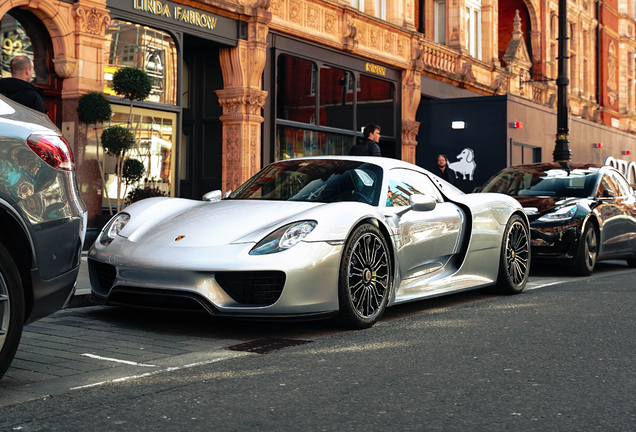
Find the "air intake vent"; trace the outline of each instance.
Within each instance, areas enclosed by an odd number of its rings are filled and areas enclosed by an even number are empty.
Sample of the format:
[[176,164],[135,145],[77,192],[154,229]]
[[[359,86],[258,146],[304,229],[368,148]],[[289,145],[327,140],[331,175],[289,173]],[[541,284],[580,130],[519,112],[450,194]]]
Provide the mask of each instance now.
[[89,259],[89,263],[93,268],[98,281],[101,288],[107,291],[111,288],[113,284],[116,277],[116,268],[112,265]]
[[255,271],[253,272],[220,272],[215,275],[215,278],[224,291],[234,300],[239,303],[251,305],[270,305],[276,302],[281,295],[285,282],[286,277],[284,272],[276,271]]

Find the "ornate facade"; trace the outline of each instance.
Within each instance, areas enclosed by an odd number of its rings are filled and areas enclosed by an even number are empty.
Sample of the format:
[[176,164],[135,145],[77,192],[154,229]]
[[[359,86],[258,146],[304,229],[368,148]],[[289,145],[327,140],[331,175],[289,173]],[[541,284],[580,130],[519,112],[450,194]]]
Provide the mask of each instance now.
[[[278,109],[274,101],[275,79],[265,83],[263,77],[272,73],[266,66],[276,64],[269,54],[268,35],[275,34],[366,62],[367,71],[354,71],[354,77],[377,72],[375,68],[388,68],[400,77],[396,95],[395,156],[415,163],[419,124],[415,117],[425,90],[421,84],[424,77],[480,96],[513,95],[547,109],[554,109],[556,105],[558,2],[530,0],[264,0],[192,1],[128,0],[130,4],[148,15],[140,24],[151,27],[156,15],[171,16],[170,8],[191,9],[187,25],[212,28],[210,17],[214,15],[236,22],[239,38],[208,52],[217,55],[223,81],[213,90],[223,113],[218,118],[222,134],[220,188],[230,191],[263,167],[263,163],[274,158],[277,132],[263,133],[273,127],[276,115],[267,116],[266,111]],[[83,195],[93,215],[100,213],[102,202],[94,148],[90,147],[87,129],[78,123],[76,109],[79,97],[89,91],[104,91],[108,68],[105,49],[109,44],[106,32],[124,0],[79,0],[73,3],[53,0],[11,0],[0,5],[0,16],[13,13],[19,19],[25,11],[40,19],[51,41],[47,60],[51,73],[62,83],[48,115],[68,134],[77,154],[86,155],[78,161]],[[571,115],[625,132],[636,133],[636,98],[635,81],[636,29],[634,3],[623,0],[596,2],[589,0],[568,0],[570,103]],[[174,164],[171,194],[179,196],[178,178],[189,167],[184,161],[185,153],[187,96],[183,79],[179,78],[180,94],[168,110],[175,115],[174,139],[165,147],[176,153],[162,162]],[[188,31],[175,28],[177,50],[188,50]],[[178,74],[187,74],[186,58],[180,53],[175,61]],[[135,16],[125,11],[120,16],[134,22]],[[359,125],[349,134],[359,133]],[[158,20],[155,27],[164,28]]]

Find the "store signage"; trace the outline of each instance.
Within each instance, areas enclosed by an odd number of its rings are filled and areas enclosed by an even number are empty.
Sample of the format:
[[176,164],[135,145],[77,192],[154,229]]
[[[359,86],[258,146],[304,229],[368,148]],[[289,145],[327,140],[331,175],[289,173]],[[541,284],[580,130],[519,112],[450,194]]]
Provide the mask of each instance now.
[[386,76],[386,67],[381,66],[367,62],[365,68],[366,71],[377,75]]
[[179,5],[169,4],[169,2],[156,0],[133,0],[133,9],[154,15],[158,15],[191,25],[214,30],[217,23],[217,17],[209,14],[198,11]]
[[632,161],[628,161],[612,158],[614,157],[607,157],[604,162],[604,165],[612,166],[623,174],[630,184],[636,183],[636,162]]

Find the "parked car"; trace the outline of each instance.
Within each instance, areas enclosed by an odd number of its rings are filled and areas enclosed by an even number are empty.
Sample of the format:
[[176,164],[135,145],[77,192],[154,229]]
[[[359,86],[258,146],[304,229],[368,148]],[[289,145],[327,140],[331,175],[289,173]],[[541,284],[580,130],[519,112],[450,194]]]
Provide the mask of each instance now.
[[46,115],[20,105],[0,95],[0,232],[0,378],[4,375],[14,356],[20,341],[23,326],[62,308],[72,295],[80,265],[82,245],[86,229],[86,209],[77,187],[72,153],[69,144]]
[[550,265],[566,265],[574,275],[590,275],[598,260],[625,259],[630,267],[636,267],[636,197],[627,180],[615,168],[593,164],[571,163],[562,165],[558,163],[538,163],[512,166],[501,171],[485,183],[481,191],[491,193],[501,193],[512,196],[521,203],[530,221],[532,245],[532,258],[534,263],[543,262]]
[[232,317],[316,319],[336,316],[342,325],[360,329],[374,325],[387,306],[434,296],[497,284],[508,293],[522,292],[529,273],[529,225],[519,203],[501,194],[467,195],[423,169],[401,161],[377,157],[320,157],[285,160],[270,164],[223,200],[219,190],[205,195],[209,202],[174,198],[150,198],[131,205],[113,218],[105,227],[89,252],[88,264],[93,297],[104,304],[176,308]]

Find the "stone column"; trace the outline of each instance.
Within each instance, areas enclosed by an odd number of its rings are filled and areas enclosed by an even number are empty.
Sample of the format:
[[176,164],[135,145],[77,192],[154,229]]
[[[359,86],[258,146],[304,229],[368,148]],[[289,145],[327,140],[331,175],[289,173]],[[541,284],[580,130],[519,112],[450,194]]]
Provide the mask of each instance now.
[[422,55],[419,43],[414,38],[413,47],[413,53],[412,68],[402,71],[402,120],[401,124],[402,160],[415,164],[416,160],[416,147],[418,143],[416,139],[420,124],[419,122],[415,121],[416,114],[421,98],[421,75],[418,69],[423,67],[421,60]]
[[271,13],[262,8],[255,7],[247,11],[253,15],[248,18],[248,41],[240,40],[237,47],[220,51],[220,60],[225,88],[216,91],[223,109],[223,114],[220,118],[223,124],[222,185],[223,191],[234,190],[261,168],[261,125],[264,119],[261,111],[265,106],[267,92],[262,90],[262,76],[266,59],[268,24],[271,20]]

